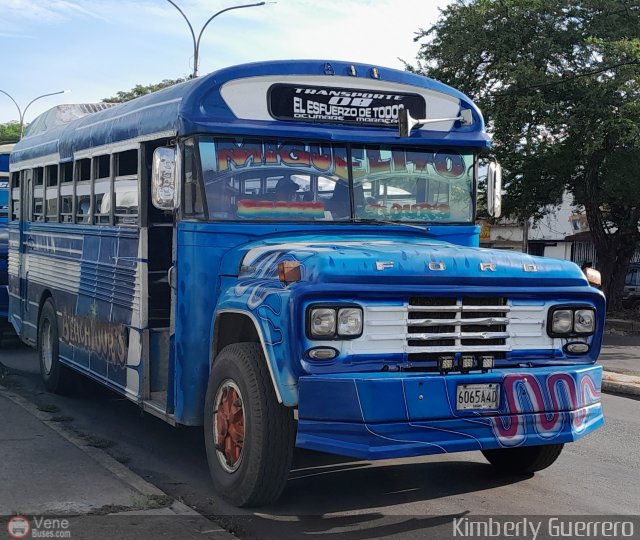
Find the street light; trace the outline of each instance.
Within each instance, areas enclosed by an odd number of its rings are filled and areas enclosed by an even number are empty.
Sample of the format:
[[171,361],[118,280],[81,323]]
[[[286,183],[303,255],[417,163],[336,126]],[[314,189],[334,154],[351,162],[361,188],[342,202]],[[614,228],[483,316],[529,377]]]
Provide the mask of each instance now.
[[[214,18],[223,13],[231,10],[238,9],[262,6],[268,3],[263,1],[258,3],[235,6],[229,7],[219,11],[210,17],[205,23],[196,39],[195,33],[192,25],[187,17],[178,5],[173,0],[166,0],[178,10],[188,24],[192,36],[194,53],[194,66],[192,78],[196,78],[198,75],[199,51],[200,41],[204,31],[208,25]],[[276,2],[268,2],[272,4]]]
[[42,98],[55,95],[62,94],[70,92],[70,90],[65,90],[44,94],[38,96],[30,101],[23,110],[20,107],[14,98],[8,93],[0,89],[0,93],[2,93],[11,99],[17,108],[19,113],[20,133],[20,138],[22,138],[24,129],[24,119],[27,111],[30,106],[36,101]]

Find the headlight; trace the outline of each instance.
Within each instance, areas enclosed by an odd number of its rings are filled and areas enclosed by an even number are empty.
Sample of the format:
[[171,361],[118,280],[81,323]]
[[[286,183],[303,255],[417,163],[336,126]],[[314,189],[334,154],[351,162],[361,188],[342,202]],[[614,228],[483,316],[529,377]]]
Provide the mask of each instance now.
[[338,310],[338,317],[337,332],[339,336],[361,336],[363,324],[362,309],[358,308],[343,308]]
[[595,332],[596,326],[596,310],[590,307],[575,305],[561,305],[551,309],[549,316],[547,330],[548,334],[552,337],[564,338],[574,336],[586,336],[591,335]]
[[334,337],[336,328],[336,313],[335,309],[327,308],[317,308],[311,310],[310,317],[310,332],[312,337]]
[[315,307],[311,306],[308,312],[308,320],[307,325],[309,338],[324,339],[357,338],[362,334],[363,328],[363,309],[357,306],[348,306],[342,307],[338,306],[319,306]]
[[573,329],[573,310],[557,310],[553,312],[552,318],[551,329],[553,333],[558,334],[570,334]]
[[595,330],[595,311],[591,309],[581,309],[575,311],[575,316],[574,329],[576,333],[583,334],[592,334]]

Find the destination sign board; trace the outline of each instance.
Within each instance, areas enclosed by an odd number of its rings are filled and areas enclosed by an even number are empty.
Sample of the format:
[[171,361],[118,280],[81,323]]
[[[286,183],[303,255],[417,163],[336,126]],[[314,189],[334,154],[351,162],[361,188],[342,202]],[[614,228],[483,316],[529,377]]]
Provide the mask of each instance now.
[[396,127],[398,123],[399,111],[407,108],[413,118],[424,118],[426,114],[426,106],[424,98],[417,94],[376,90],[284,84],[275,84],[268,91],[269,112],[276,120],[364,125],[362,126]]

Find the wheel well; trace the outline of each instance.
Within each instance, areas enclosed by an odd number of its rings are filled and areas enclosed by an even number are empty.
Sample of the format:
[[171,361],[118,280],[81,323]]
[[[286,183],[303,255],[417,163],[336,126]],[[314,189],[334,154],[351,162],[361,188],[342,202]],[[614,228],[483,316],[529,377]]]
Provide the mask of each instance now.
[[246,342],[261,343],[257,330],[253,321],[249,316],[238,313],[224,313],[219,315],[216,321],[214,334],[213,353],[215,358],[223,348],[230,344]]

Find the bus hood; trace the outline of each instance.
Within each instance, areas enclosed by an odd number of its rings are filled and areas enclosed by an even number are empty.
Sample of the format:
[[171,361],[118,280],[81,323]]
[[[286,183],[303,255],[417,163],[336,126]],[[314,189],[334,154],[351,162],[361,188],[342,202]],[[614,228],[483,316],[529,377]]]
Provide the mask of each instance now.
[[578,266],[568,261],[538,257],[514,252],[459,246],[436,240],[395,235],[367,236],[348,236],[342,240],[329,239],[325,236],[278,237],[242,246],[240,278],[278,279],[278,265],[288,260],[300,264],[300,281],[330,283],[427,285],[431,284],[464,285],[477,284],[503,286],[547,286],[560,287],[589,285]]

